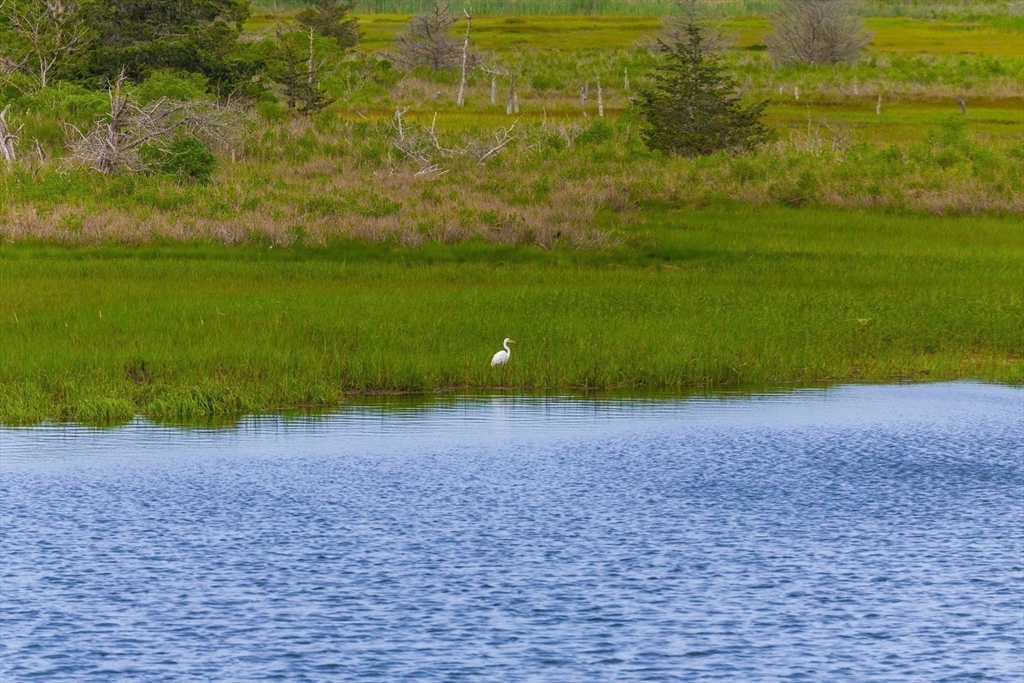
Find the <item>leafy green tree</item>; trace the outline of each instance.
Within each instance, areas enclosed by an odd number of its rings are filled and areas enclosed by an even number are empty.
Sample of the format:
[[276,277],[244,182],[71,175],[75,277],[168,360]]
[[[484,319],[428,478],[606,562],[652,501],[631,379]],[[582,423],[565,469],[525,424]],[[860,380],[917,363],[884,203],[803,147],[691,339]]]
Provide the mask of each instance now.
[[684,39],[672,44],[659,42],[661,57],[651,77],[652,87],[641,91],[634,103],[646,123],[641,135],[650,148],[671,154],[691,157],[709,155],[721,150],[750,151],[770,138],[770,133],[760,120],[768,100],[743,106],[735,81],[727,72],[718,58],[707,50],[702,30],[692,23],[685,27]]
[[100,84],[113,79],[123,71],[129,79],[139,83],[152,70],[167,69],[204,74],[214,90],[225,94],[258,71],[258,65],[248,65],[240,56],[239,36],[250,9],[248,0],[83,0],[81,10],[94,37],[77,68],[77,77]]
[[82,18],[78,5],[70,2],[61,2],[53,0],[0,0],[0,85],[13,84],[21,90],[18,77],[22,75],[31,88],[46,88],[60,65],[86,46],[89,32]]
[[355,1],[335,0],[306,0],[310,4],[296,15],[296,21],[317,35],[334,38],[339,48],[343,50],[358,45],[359,37],[356,19],[347,15],[355,5]]

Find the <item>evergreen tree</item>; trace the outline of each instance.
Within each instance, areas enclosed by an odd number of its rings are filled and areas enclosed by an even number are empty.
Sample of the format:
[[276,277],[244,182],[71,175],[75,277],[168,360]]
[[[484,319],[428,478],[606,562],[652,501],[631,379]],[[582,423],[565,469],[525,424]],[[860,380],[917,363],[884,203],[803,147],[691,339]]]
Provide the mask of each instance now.
[[251,75],[239,58],[240,48],[238,41],[242,26],[250,11],[248,0],[82,0],[81,11],[93,38],[76,70],[79,78],[99,85],[115,78],[123,70],[128,79],[140,81],[153,70],[168,69],[204,74],[216,90],[227,91]]
[[322,110],[334,100],[322,91],[320,73],[323,63],[317,60],[305,47],[306,36],[298,33],[286,33],[278,26],[274,52],[268,61],[269,76],[282,88],[285,101],[290,109],[294,109],[307,114]]
[[296,21],[318,35],[334,38],[340,49],[346,49],[357,45],[359,38],[356,19],[347,15],[355,5],[355,1],[335,0],[307,0],[310,5],[299,12],[296,16]]
[[691,23],[685,27],[685,38],[674,44],[659,43],[662,57],[651,78],[653,87],[641,91],[635,103],[646,124],[642,133],[645,143],[651,148],[671,154],[691,157],[709,155],[721,150],[750,151],[770,138],[769,130],[760,121],[768,100],[743,106],[735,81],[727,72],[717,57],[708,52],[701,28]]

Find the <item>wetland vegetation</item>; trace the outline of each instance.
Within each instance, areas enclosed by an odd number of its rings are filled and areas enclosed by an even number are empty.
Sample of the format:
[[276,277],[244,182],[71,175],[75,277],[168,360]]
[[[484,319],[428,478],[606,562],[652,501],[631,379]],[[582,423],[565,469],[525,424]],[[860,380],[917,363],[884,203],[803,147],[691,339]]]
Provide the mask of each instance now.
[[[0,422],[127,420],[139,413],[166,419],[335,405],[351,392],[428,391],[440,389],[645,390],[964,378],[1021,383],[1024,366],[1024,186],[1024,20],[1011,3],[863,3],[856,6],[873,38],[859,60],[825,66],[777,65],[764,48],[773,3],[712,3],[709,17],[727,38],[722,60],[746,100],[768,99],[763,120],[773,136],[753,153],[675,157],[652,151],[643,142],[643,122],[630,102],[650,81],[661,17],[586,15],[586,2],[573,5],[574,16],[494,15],[475,3],[465,106],[458,106],[460,70],[398,69],[389,53],[417,7],[364,3],[359,18],[360,46],[341,52],[329,36],[308,37],[291,23],[302,2],[258,4],[245,20],[240,42],[250,58],[284,40],[311,52],[318,92],[289,106],[287,87],[268,77],[255,91],[229,97],[213,76],[155,67],[122,87],[139,107],[186,100],[206,112],[207,129],[174,134],[176,147],[139,153],[137,167],[97,173],[76,141],[110,114],[110,95],[100,86],[69,76],[43,87],[12,78],[0,97],[17,140],[17,157],[0,176]],[[507,335],[521,342],[508,368],[492,371],[486,361]]]

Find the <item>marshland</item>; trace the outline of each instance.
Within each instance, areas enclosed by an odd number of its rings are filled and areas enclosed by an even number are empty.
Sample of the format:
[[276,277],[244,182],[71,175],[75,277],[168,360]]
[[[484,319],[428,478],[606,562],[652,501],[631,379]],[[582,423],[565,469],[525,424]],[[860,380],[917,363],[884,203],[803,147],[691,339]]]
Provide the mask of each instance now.
[[[1024,480],[1024,5],[1003,0],[400,0],[0,0],[0,679],[23,681],[401,680],[406,681],[1023,680]],[[512,355],[490,364],[507,337]]]
[[[30,61],[8,68],[0,95],[10,159],[0,174],[0,420],[8,424],[46,421],[123,422],[137,415],[176,420],[334,406],[364,393],[473,390],[666,392],[967,378],[1020,384],[1024,367],[1024,186],[1024,16],[1013,2],[860,2],[848,7],[870,38],[856,57],[823,65],[781,60],[767,48],[778,2],[700,2],[695,16],[676,3],[552,2],[453,6],[447,30],[456,59],[435,69],[403,54],[402,38],[433,3],[365,1],[349,11],[359,40],[352,45],[300,23],[306,3],[232,3],[230,60],[189,69],[155,58],[121,74],[88,59],[88,48],[70,51],[43,86]],[[761,103],[766,137],[749,149],[680,156],[650,147],[640,100],[665,57],[658,47],[689,21],[717,37],[712,54],[744,103]],[[112,161],[101,144],[120,105],[125,144]],[[487,361],[507,335],[519,342],[508,366],[491,370]]]

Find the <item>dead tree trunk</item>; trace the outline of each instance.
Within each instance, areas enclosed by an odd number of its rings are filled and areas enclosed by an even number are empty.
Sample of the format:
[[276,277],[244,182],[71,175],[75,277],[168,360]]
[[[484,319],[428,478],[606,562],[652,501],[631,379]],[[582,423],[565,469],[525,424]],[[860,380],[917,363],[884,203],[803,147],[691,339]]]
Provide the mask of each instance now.
[[480,69],[491,76],[490,91],[490,101],[491,105],[497,104],[497,77],[500,73],[497,68],[482,68]]
[[16,153],[17,131],[12,131],[6,117],[10,107],[9,103],[0,113],[0,155],[2,155],[8,168],[10,168],[16,159]]
[[965,101],[962,96],[958,96],[956,99],[958,107],[959,107],[962,114],[967,115],[967,109]]
[[403,117],[408,110],[408,107],[402,108],[397,108],[396,106],[395,116],[397,124],[397,130],[399,137],[399,141],[404,141]]
[[600,76],[597,76],[596,84],[597,90],[598,109],[598,113],[599,117],[604,117],[604,109],[603,94],[600,80]]
[[309,34],[309,54],[307,67],[308,77],[308,85],[312,89],[315,69],[314,68],[314,32],[311,26]]
[[468,52],[470,36],[472,16],[470,12],[464,9],[464,13],[467,21],[467,26],[462,54],[461,69],[461,77],[460,86],[457,99],[457,106],[461,107],[464,106],[465,96],[465,92],[467,84],[467,70]]
[[580,98],[582,107],[586,107],[588,99],[589,91],[589,83],[585,82],[580,89]]
[[123,129],[128,113],[128,97],[121,94],[121,86],[124,80],[123,71],[109,91],[109,97],[111,108],[110,120],[101,139],[100,151],[96,159],[96,166],[99,171],[106,174],[112,173],[118,169],[121,163],[122,151],[124,140]]
[[627,94],[627,96],[630,91],[630,84],[628,74],[628,68],[624,68],[624,89]]
[[514,108],[518,107],[517,97],[515,87],[516,75],[513,73],[510,78],[510,86],[508,96],[506,102],[506,115],[512,115]]

